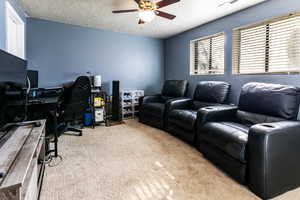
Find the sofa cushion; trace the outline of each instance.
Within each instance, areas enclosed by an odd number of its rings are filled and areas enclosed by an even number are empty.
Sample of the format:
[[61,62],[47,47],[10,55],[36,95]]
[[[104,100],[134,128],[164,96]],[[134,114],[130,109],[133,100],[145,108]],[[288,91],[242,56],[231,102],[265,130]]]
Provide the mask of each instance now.
[[164,116],[165,108],[165,104],[163,103],[146,103],[141,106],[141,110],[140,110],[142,114],[146,115],[155,116],[161,118],[165,117]]
[[188,82],[185,80],[168,80],[164,82],[164,85],[162,91],[162,96],[173,97],[181,97],[185,96],[185,95],[187,88]]
[[231,122],[209,122],[204,125],[201,129],[199,136],[198,134],[199,139],[204,141],[218,148],[229,155],[243,163],[246,163],[245,152],[248,139],[248,135],[249,127],[237,123]]
[[197,117],[197,111],[191,110],[185,110],[175,109],[170,112],[168,116],[168,122],[170,122],[176,124],[176,126],[180,127],[186,130],[191,130],[191,132],[194,128]]
[[298,114],[299,106],[299,96],[300,92],[299,88],[292,86],[275,84],[261,83],[254,82],[243,85],[241,93],[239,103],[239,110],[266,115],[282,118],[289,119],[296,119]]
[[194,100],[205,102],[217,103],[221,104],[224,103],[227,98],[230,89],[230,85],[228,83],[219,81],[202,81],[197,84],[194,94]]
[[283,121],[286,119],[274,117],[271,116],[258,114],[239,110],[240,111],[237,111],[236,117],[239,122],[245,125],[250,126],[260,123],[269,123]]

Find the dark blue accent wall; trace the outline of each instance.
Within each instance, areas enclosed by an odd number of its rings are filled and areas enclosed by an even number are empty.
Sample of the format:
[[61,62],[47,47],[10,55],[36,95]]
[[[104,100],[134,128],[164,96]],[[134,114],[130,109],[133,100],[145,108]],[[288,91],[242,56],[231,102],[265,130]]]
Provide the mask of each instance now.
[[77,76],[86,74],[89,71],[93,73],[102,75],[106,90],[111,91],[111,80],[120,80],[121,88],[126,89],[144,89],[148,94],[160,91],[162,83],[164,79],[164,45],[163,40],[134,35],[101,30],[66,24],[53,22],[31,18],[27,20],[27,56],[30,69],[35,69],[39,71],[39,83],[41,87],[51,86],[55,86],[68,81],[74,80]]
[[[0,49],[5,50],[6,46],[6,26],[5,9],[5,0],[0,0]],[[9,0],[9,1],[14,8],[26,24],[26,17],[24,13],[19,7],[16,2],[16,0]],[[26,52],[25,53],[26,55]]]
[[[230,101],[236,103],[238,102],[238,98],[241,86],[246,83],[254,81],[295,85],[300,87],[300,75],[232,75],[231,71],[232,61],[232,29],[238,27],[258,22],[267,19],[276,17],[300,10],[300,0],[270,0],[255,6],[206,24],[180,34],[165,40],[165,79],[186,79],[190,81],[189,95],[191,96],[193,92],[195,84],[200,81],[215,80],[226,81],[232,84],[232,91],[230,97]],[[199,75],[189,76],[189,42],[194,39],[216,33],[225,31],[225,75]]]

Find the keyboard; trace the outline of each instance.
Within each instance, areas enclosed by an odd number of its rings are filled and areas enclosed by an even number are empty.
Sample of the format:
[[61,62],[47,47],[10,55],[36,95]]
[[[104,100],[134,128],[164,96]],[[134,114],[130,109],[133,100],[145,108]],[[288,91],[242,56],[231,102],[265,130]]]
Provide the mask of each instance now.
[[28,103],[33,104],[40,104],[44,103],[44,100],[40,99],[32,99],[28,100]]

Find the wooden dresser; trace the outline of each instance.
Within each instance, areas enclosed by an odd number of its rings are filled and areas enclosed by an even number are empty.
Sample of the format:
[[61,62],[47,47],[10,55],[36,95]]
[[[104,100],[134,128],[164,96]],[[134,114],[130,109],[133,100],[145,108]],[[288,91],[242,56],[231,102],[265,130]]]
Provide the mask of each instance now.
[[42,184],[45,166],[44,162],[45,154],[45,120],[41,120],[41,127],[33,127],[32,125],[13,128],[8,132],[6,140],[0,147],[0,200],[36,200],[39,198],[39,194]]

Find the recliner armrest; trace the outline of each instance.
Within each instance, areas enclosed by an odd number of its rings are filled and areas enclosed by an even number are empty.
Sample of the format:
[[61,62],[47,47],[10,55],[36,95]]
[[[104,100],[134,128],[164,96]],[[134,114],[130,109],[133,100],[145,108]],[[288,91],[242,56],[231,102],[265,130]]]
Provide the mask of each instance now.
[[198,110],[197,115],[198,123],[198,127],[199,127],[205,123],[211,121],[217,121],[228,120],[232,119],[235,115],[237,111],[237,107],[232,105],[221,105],[219,106],[212,106],[201,108]]
[[191,104],[193,100],[190,98],[182,97],[177,98],[171,99],[166,102],[166,108],[169,112],[170,111],[174,109],[185,109],[189,108],[189,107]]
[[159,94],[155,95],[151,95],[142,97],[139,98],[139,105],[146,104],[144,103],[149,103],[160,102],[161,98],[161,95]]
[[251,127],[249,131],[248,140],[248,145],[247,154],[249,187],[254,193],[263,199],[268,199],[300,186],[300,175],[299,171],[300,167],[300,161],[299,157],[300,147],[300,121],[282,121],[280,122],[258,124]]

